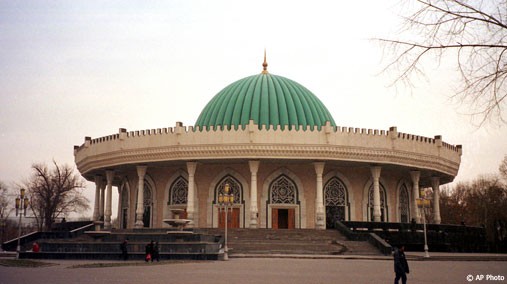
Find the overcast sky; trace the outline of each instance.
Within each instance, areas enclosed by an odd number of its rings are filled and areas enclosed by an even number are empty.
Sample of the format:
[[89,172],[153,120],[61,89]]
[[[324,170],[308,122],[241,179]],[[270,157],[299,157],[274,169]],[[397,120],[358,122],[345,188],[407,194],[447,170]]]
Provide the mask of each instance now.
[[[12,188],[29,177],[32,163],[56,161],[74,166],[73,146],[83,144],[85,135],[95,138],[116,133],[120,127],[130,131],[174,126],[177,121],[192,125],[207,102],[225,86],[239,79],[262,72],[263,51],[266,47],[269,72],[295,80],[316,94],[329,109],[337,125],[387,130],[391,126],[398,126],[398,131],[429,137],[442,134],[444,142],[463,145],[462,163],[456,181],[470,180],[481,174],[496,173],[500,162],[507,151],[507,130],[505,125],[487,124],[479,129],[471,123],[466,108],[448,99],[460,83],[454,68],[446,68],[447,59],[438,67],[435,61],[425,61],[428,76],[417,82],[412,90],[389,88],[393,74],[381,74],[381,70],[388,62],[384,60],[382,47],[370,38],[396,37],[400,27],[400,7],[397,1],[164,1],[15,1],[0,0],[0,180]],[[94,186],[89,182],[86,196],[93,202]]]

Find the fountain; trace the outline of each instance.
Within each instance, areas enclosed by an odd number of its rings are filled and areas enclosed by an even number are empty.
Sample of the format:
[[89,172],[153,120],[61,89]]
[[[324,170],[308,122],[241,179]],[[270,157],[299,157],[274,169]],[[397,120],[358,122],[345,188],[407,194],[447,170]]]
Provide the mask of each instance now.
[[104,222],[102,221],[94,221],[94,230],[92,231],[85,231],[84,233],[94,238],[95,241],[99,241],[103,239],[106,236],[111,234],[111,232],[109,231],[102,230],[102,229]]
[[171,211],[173,215],[173,219],[164,219],[163,222],[171,226],[172,227],[177,228],[177,231],[167,231],[167,233],[176,233],[174,232],[181,233],[193,233],[191,232],[183,231],[183,229],[192,221],[189,219],[180,219],[180,214],[185,211],[182,209],[173,208]]

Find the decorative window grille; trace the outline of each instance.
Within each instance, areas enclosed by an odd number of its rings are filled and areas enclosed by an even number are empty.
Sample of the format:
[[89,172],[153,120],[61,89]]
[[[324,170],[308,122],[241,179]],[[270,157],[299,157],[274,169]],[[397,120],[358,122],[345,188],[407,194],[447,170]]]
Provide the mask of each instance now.
[[187,204],[188,188],[188,181],[181,177],[181,176],[177,178],[177,179],[173,184],[170,190],[170,205],[172,205]]
[[270,199],[272,204],[295,204],[297,200],[297,195],[296,197],[297,192],[295,184],[291,180],[285,176],[281,176],[271,184],[271,188],[270,195]]
[[150,185],[145,180],[144,184],[143,197],[143,203],[145,208],[147,207],[151,207],[153,201],[152,200],[152,193]]
[[399,207],[400,213],[400,221],[403,223],[408,223],[409,221],[409,214],[410,210],[409,203],[409,199],[408,190],[405,184],[404,183],[400,189],[399,203],[400,209]]
[[129,200],[128,201],[128,196],[127,187],[124,186],[122,189],[121,194],[121,207],[124,208],[128,208]]
[[229,183],[229,194],[233,194],[234,198],[234,204],[241,204],[243,199],[242,196],[242,189],[241,185],[237,180],[230,176],[227,176],[220,182],[217,188],[216,193],[216,201],[218,201],[218,196],[221,194],[225,194],[225,184]]
[[150,227],[152,223],[152,206],[153,204],[152,189],[149,183],[145,180],[144,179],[143,198],[143,204],[144,208],[143,217],[143,226],[146,227]]
[[124,184],[121,191],[121,211],[120,219],[121,217],[120,224],[122,229],[126,229],[128,225],[128,210],[129,206],[128,189]]
[[346,198],[346,189],[342,182],[337,178],[332,178],[327,184],[324,190],[324,195],[325,205],[328,206],[346,206],[347,203]]

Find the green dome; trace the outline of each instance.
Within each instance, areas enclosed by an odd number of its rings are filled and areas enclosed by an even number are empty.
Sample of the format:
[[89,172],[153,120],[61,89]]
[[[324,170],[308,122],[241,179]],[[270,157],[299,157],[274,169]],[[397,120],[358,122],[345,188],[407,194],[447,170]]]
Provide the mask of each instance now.
[[328,121],[335,127],[335,122],[327,109],[319,99],[307,89],[298,83],[287,78],[264,72],[241,79],[229,85],[222,90],[205,106],[196,122],[195,127],[199,126],[201,130],[208,129],[212,126],[221,126],[230,129],[236,129],[240,126],[244,127],[249,124],[250,119],[261,128],[263,124],[275,129],[279,128],[298,129],[302,125],[304,130],[308,125],[312,128],[316,126],[320,129]]

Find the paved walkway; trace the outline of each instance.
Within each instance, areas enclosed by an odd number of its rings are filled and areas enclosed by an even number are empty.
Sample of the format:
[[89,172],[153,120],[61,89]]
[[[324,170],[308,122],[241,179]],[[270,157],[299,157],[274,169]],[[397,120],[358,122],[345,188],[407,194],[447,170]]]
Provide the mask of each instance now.
[[[165,262],[148,264],[138,261],[128,261],[129,266],[90,268],[70,268],[75,265],[99,263],[110,264],[118,261],[49,260],[45,261],[56,265],[36,268],[6,267],[0,266],[0,284],[23,283],[53,283],[57,284],[82,283],[106,283],[110,284],[119,283],[125,284],[134,283],[190,283],[270,283],[293,284],[316,283],[393,283],[393,263],[391,257],[381,257],[374,259],[357,256],[353,259],[345,259],[340,257],[311,259],[307,258],[256,258],[251,256],[247,258],[232,258],[228,261],[191,261],[180,263]],[[494,260],[487,261],[451,261],[448,253],[445,260],[421,261],[414,261],[423,254],[415,253],[407,253],[410,258],[409,263],[411,270],[409,276],[409,283],[456,283],[491,282],[493,278],[498,279],[493,283],[507,283],[507,262]],[[478,260],[482,257],[492,257],[488,254],[471,254]],[[474,281],[468,282],[466,277],[472,277]],[[434,253],[435,258],[440,254]]]
[[[474,253],[451,253],[433,252],[429,253],[429,257],[425,257],[425,252],[406,252],[407,259],[414,261],[507,261],[507,254]],[[393,256],[373,255],[304,255],[292,254],[290,255],[286,254],[233,254],[230,258],[281,258],[304,259],[351,259],[374,260],[391,260]]]

